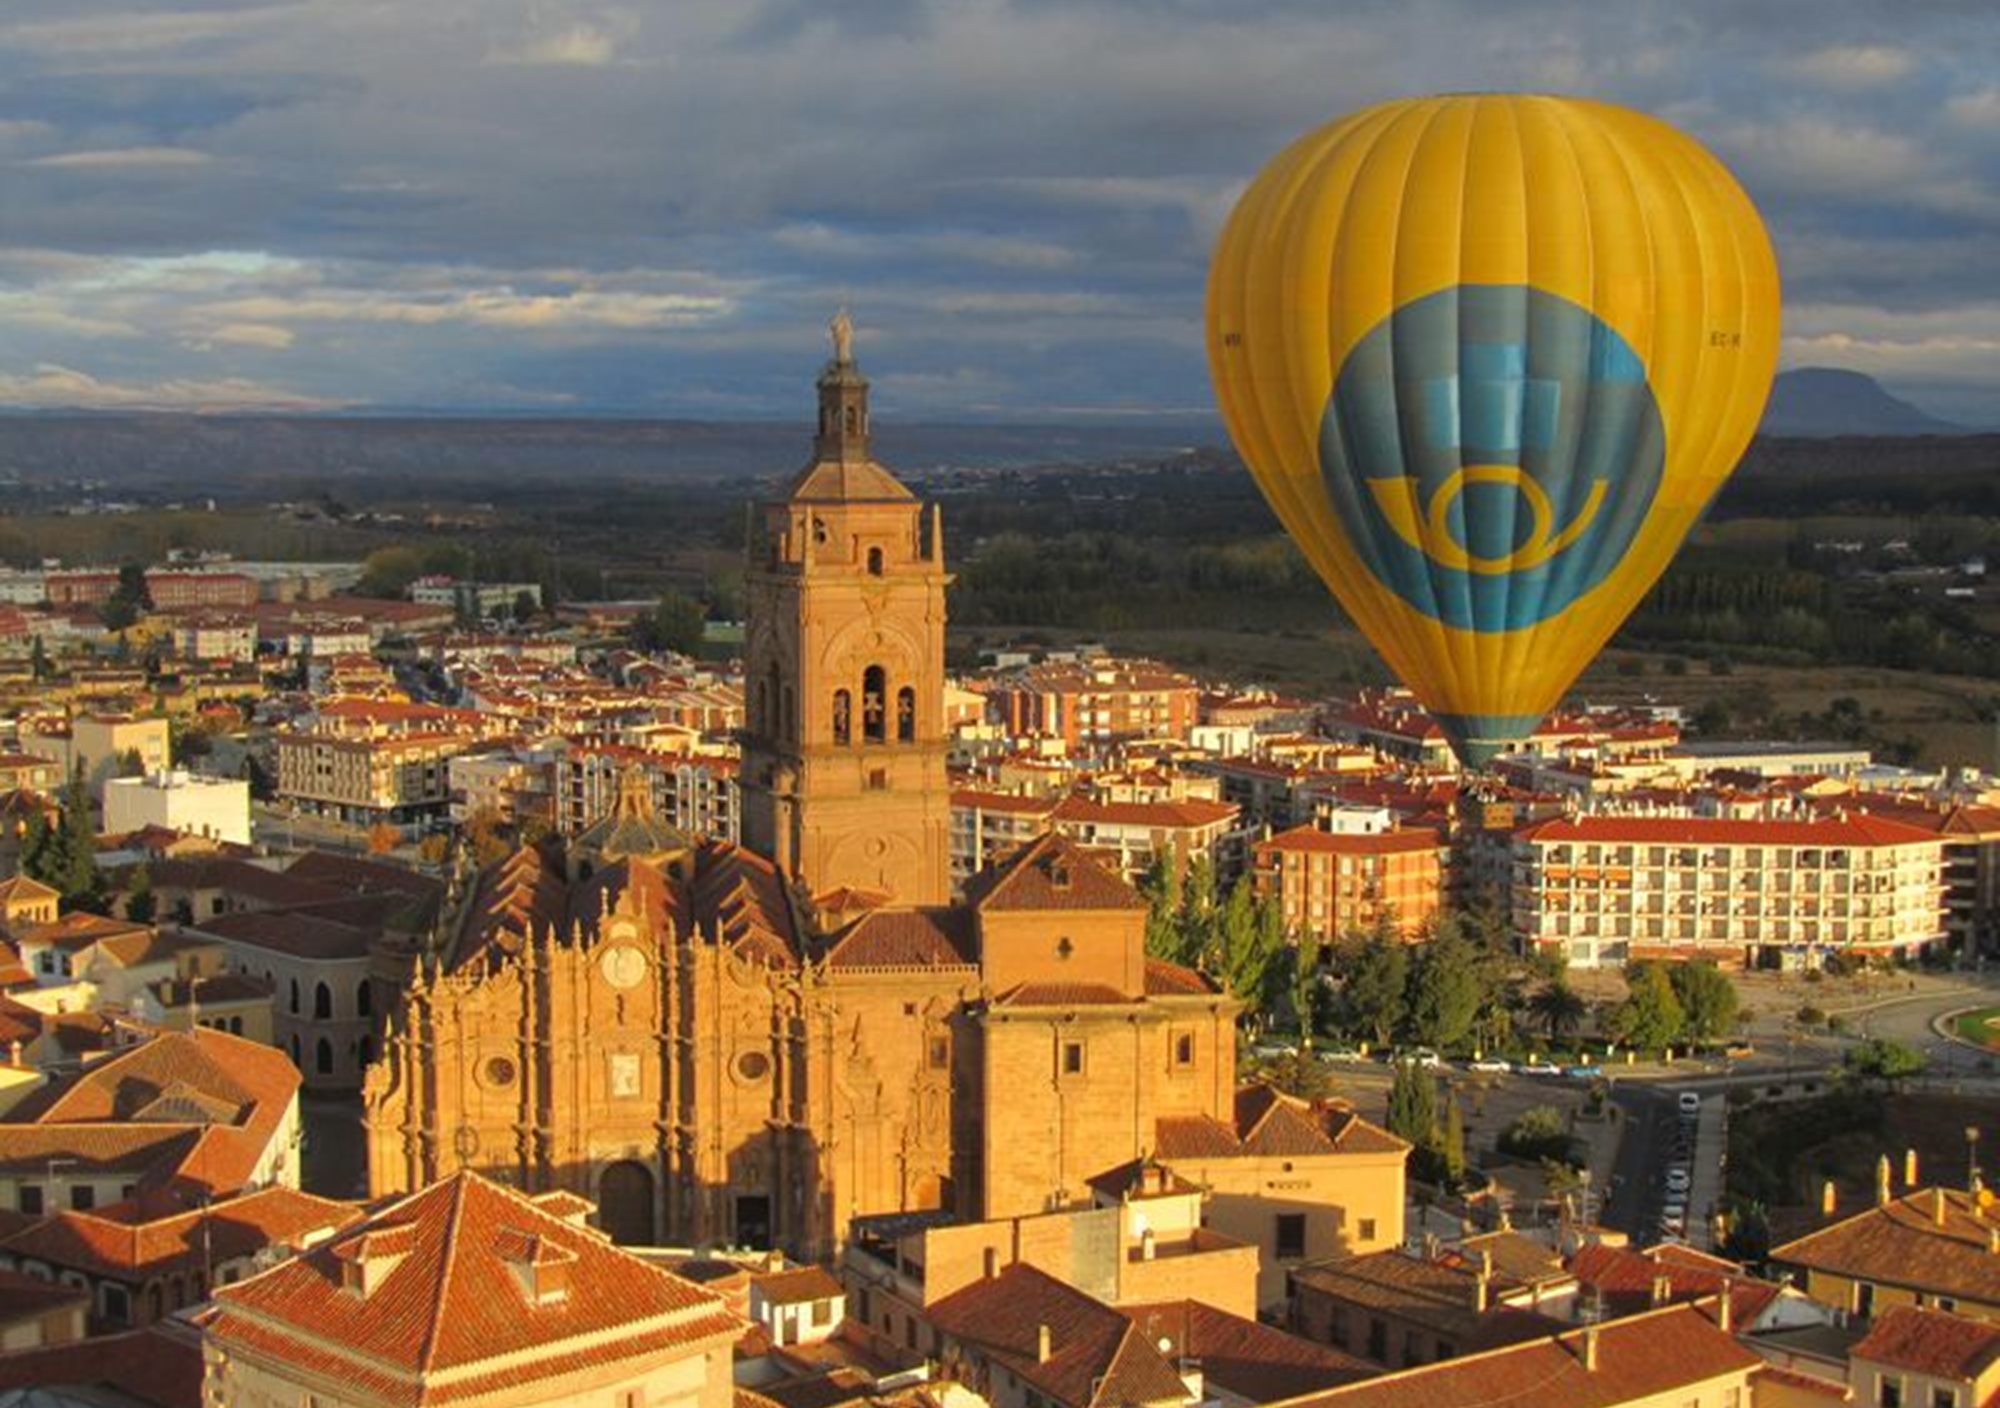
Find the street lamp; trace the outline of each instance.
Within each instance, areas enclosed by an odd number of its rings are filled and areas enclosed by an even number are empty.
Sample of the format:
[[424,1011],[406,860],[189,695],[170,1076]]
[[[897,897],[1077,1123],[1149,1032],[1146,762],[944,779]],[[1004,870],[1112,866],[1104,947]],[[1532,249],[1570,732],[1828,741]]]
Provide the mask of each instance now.
[[1977,1150],[1980,1133],[1979,1126],[1969,1125],[1964,1129],[1968,1147],[1967,1192],[1976,1194],[1980,1181],[1980,1171],[1977,1156]]

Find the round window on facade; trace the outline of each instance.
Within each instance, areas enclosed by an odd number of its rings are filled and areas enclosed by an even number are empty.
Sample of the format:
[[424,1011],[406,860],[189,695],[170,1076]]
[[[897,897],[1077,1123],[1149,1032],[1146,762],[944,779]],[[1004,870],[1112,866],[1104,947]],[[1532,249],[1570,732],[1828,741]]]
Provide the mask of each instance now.
[[735,1062],[735,1070],[738,1077],[747,1082],[761,1081],[767,1077],[771,1069],[771,1058],[763,1051],[747,1050],[738,1055]]
[[505,1057],[497,1056],[489,1059],[484,1065],[483,1074],[487,1084],[497,1087],[507,1087],[512,1085],[516,1078],[516,1069],[512,1060]]

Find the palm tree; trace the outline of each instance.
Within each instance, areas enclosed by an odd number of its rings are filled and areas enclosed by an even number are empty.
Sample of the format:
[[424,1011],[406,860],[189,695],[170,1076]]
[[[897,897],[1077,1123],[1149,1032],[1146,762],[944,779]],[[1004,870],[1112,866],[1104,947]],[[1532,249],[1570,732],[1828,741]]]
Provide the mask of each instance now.
[[1573,1031],[1580,1025],[1588,1010],[1585,1000],[1563,982],[1555,982],[1548,985],[1536,993],[1530,1004],[1531,1011],[1547,1032],[1551,1043],[1559,1043],[1566,1034]]

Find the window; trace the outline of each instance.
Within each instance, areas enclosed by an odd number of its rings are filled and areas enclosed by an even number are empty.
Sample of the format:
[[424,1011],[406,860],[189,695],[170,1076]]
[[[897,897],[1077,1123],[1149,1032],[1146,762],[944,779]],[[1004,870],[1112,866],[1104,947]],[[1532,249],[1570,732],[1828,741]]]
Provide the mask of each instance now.
[[1178,1033],[1173,1037],[1172,1058],[1173,1064],[1177,1067],[1188,1067],[1194,1063],[1195,1051],[1194,1036],[1190,1033]]
[[879,665],[871,665],[864,671],[862,692],[863,734],[865,741],[882,742],[886,740],[886,719],[887,697],[886,671]]
[[330,1041],[322,1037],[316,1044],[315,1063],[317,1074],[328,1075],[333,1074],[333,1051]]
[[1958,1394],[1955,1388],[1947,1386],[1933,1386],[1931,1408],[1958,1408]]
[[1367,1356],[1379,1363],[1387,1363],[1387,1326],[1381,1319],[1370,1319],[1367,1341]]
[[295,977],[290,983],[289,1004],[289,1011],[294,1015],[301,1013],[301,994],[298,982]]
[[330,1020],[334,1014],[330,987],[324,981],[316,984],[314,1000],[314,1016],[316,1020]]
[[1877,1402],[1879,1408],[1903,1408],[1904,1398],[1902,1377],[1885,1374],[1878,1379]]
[[1872,1315],[1874,1288],[1870,1282],[1856,1282],[1854,1287],[1852,1313],[1858,1318],[1867,1319]]
[[95,1200],[95,1186],[87,1183],[80,1183],[70,1186],[70,1200],[71,1208],[76,1211],[88,1211],[94,1208]]
[[888,791],[888,777],[886,769],[876,768],[869,771],[867,775],[867,790],[874,791]]
[[645,1408],[645,1393],[643,1389],[628,1389],[618,1392],[618,1408]]
[[1343,1307],[1336,1305],[1330,1310],[1328,1335],[1331,1343],[1342,1349],[1348,1348],[1348,1335],[1347,1312]]
[[1061,1045],[1060,1064],[1061,1073],[1065,1075],[1080,1075],[1084,1068],[1084,1047],[1081,1042],[1067,1041]]
[[883,576],[884,564],[883,550],[879,547],[870,547],[867,551],[867,570],[870,576]]
[[897,737],[900,742],[913,742],[915,735],[915,693],[912,687],[906,686],[899,689],[897,693]]
[[1275,1255],[1281,1259],[1296,1259],[1305,1256],[1306,1240],[1306,1216],[1300,1213],[1280,1213],[1275,1215]]
[[1371,1218],[1358,1219],[1357,1228],[1357,1234],[1359,1239],[1364,1242],[1372,1242],[1377,1237],[1377,1224],[1375,1219]]
[[950,1048],[948,1038],[941,1036],[933,1036],[928,1042],[928,1064],[930,1069],[937,1070],[945,1069],[949,1064]]
[[833,1302],[829,1300],[816,1300],[810,1303],[809,1312],[809,1322],[814,1327],[823,1327],[831,1323]]
[[129,1295],[125,1288],[107,1283],[101,1286],[101,1295],[104,1315],[107,1319],[121,1323],[128,1323],[131,1318],[131,1312]]
[[44,1210],[44,1192],[40,1186],[23,1184],[19,1190],[19,1211],[27,1215],[40,1216]]
[[355,997],[356,1014],[363,1018],[372,1016],[372,989],[368,979],[362,979],[357,985]]

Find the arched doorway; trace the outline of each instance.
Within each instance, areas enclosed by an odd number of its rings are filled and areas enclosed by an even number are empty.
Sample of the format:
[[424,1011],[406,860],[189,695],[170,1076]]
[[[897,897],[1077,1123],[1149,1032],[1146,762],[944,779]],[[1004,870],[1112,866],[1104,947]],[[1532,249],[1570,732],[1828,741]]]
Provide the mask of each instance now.
[[598,1187],[599,1226],[615,1243],[631,1245],[651,1245],[655,1243],[655,1186],[652,1172],[641,1162],[625,1160],[609,1164],[601,1174]]

